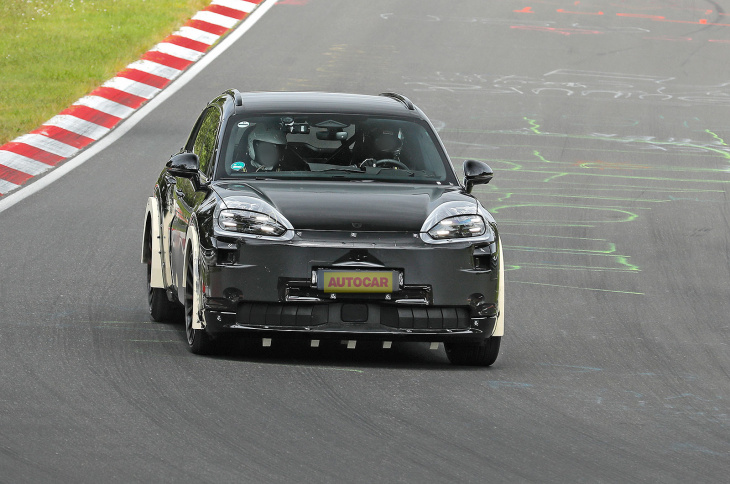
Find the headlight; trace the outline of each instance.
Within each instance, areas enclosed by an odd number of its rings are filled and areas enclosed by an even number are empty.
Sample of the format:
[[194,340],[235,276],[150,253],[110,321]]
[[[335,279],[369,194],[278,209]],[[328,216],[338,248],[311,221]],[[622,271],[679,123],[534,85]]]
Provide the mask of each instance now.
[[480,215],[462,215],[460,216],[455,216],[443,219],[430,229],[427,233],[434,239],[439,240],[459,238],[478,237],[484,235],[488,227]]
[[286,227],[269,215],[263,213],[247,210],[237,210],[225,209],[220,212],[218,219],[219,226],[226,231],[236,232],[253,235],[264,236],[280,236],[286,233]]
[[441,204],[431,211],[421,227],[420,237],[423,242],[430,244],[466,243],[489,242],[493,241],[496,235],[494,218],[476,201],[472,202],[462,201],[449,201]]

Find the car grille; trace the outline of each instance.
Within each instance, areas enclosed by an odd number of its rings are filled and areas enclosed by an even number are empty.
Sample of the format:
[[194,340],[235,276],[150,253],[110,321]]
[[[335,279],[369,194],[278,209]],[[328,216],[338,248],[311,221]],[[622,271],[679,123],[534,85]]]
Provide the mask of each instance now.
[[457,307],[434,307],[412,306],[383,306],[381,309],[381,319],[380,323],[385,326],[402,329],[463,329],[468,327],[470,321],[468,309]]
[[237,324],[249,326],[292,327],[307,327],[324,325],[328,323],[357,324],[369,323],[396,329],[464,329],[470,326],[470,315],[467,307],[448,307],[416,306],[370,303],[324,303],[316,304],[294,303],[243,303],[238,306],[236,317]]
[[315,326],[327,323],[328,315],[328,305],[298,304],[260,303],[244,303],[239,305],[236,318],[238,324],[251,325],[284,326]]

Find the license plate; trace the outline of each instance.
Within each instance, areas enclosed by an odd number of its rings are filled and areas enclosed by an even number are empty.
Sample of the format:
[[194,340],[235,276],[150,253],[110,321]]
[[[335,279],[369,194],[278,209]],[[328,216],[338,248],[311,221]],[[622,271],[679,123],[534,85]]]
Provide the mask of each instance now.
[[318,289],[328,293],[389,293],[394,292],[398,279],[398,271],[357,271],[323,270],[318,270],[317,279]]

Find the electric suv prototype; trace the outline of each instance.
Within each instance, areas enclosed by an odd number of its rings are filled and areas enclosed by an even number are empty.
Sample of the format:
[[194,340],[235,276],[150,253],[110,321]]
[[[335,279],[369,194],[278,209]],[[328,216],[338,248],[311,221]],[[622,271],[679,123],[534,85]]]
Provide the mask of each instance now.
[[142,260],[147,266],[148,304],[153,320],[184,319],[190,351],[200,354],[212,351],[219,340],[233,333],[262,340],[266,346],[275,338],[307,338],[315,347],[324,339],[345,340],[352,347],[360,340],[379,340],[386,349],[395,341],[442,342],[452,364],[490,365],[496,360],[504,330],[503,250],[494,218],[471,193],[473,185],[488,183],[494,173],[485,163],[469,160],[464,163],[464,179],[460,181],[433,126],[423,112],[402,95],[387,93],[377,96],[331,93],[243,93],[231,89],[211,101],[199,116],[184,147],[170,159],[157,180],[145,213]]

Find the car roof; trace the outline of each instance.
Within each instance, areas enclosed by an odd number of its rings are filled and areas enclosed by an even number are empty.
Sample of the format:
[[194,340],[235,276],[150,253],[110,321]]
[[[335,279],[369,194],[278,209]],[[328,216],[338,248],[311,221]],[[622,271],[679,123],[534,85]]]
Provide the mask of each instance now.
[[330,113],[376,115],[404,117],[410,117],[421,119],[426,118],[418,108],[409,109],[410,101],[397,95],[378,96],[342,93],[318,92],[241,92],[242,106],[236,106],[236,113]]

